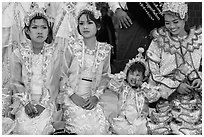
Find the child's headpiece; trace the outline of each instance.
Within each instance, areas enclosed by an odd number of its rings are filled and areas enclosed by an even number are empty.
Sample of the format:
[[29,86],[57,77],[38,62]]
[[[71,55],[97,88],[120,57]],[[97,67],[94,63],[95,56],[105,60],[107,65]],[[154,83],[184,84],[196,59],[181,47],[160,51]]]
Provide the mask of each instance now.
[[186,14],[187,14],[188,10],[188,8],[187,4],[184,3],[186,2],[164,2],[163,7],[162,8],[163,12],[168,11],[175,12],[173,13],[178,13],[181,19],[184,19]]
[[143,48],[139,48],[138,51],[139,52],[137,56],[136,54],[136,57],[130,60],[129,61],[126,65],[124,71],[123,71],[127,76],[127,72],[131,65],[132,65],[136,62],[138,62],[144,66],[145,68],[145,76],[147,76],[149,72],[148,65],[146,61],[145,60],[145,59],[142,54],[144,51],[144,49]]
[[45,13],[44,9],[36,7],[36,8],[31,9],[31,11],[27,12],[27,14],[24,19],[24,24],[25,22],[26,26],[29,26],[30,25],[30,21],[35,17],[37,16],[41,16],[45,18],[48,22],[48,26],[52,27],[54,23],[54,18],[53,18],[49,16]]
[[77,19],[79,17],[84,10],[88,10],[92,12],[93,13],[95,18],[98,19],[101,15],[101,14],[100,10],[98,10],[96,9],[96,5],[92,2],[82,2],[78,4],[77,7],[76,13]]

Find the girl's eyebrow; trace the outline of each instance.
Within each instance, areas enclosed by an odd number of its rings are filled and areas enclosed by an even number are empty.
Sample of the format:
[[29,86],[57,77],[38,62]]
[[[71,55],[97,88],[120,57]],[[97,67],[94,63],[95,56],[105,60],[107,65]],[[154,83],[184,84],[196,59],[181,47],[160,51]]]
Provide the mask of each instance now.
[[88,18],[87,23],[88,21],[95,22],[93,20],[89,19]]
[[45,24],[41,25],[33,24],[32,22],[31,26],[48,26]]
[[[179,19],[173,19],[172,21],[177,21]],[[167,20],[166,20],[164,21],[167,22],[171,22]]]

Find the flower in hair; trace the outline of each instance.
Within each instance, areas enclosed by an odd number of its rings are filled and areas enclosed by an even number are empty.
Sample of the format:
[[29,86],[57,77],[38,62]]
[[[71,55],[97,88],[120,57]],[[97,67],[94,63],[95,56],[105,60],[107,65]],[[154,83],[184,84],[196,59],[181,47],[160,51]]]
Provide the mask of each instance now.
[[78,18],[80,14],[85,10],[91,11],[94,15],[95,18],[98,19],[99,19],[100,15],[101,17],[101,12],[98,10],[97,9],[94,3],[92,2],[80,2],[82,3],[78,4],[77,9],[79,10],[76,10],[76,14]]

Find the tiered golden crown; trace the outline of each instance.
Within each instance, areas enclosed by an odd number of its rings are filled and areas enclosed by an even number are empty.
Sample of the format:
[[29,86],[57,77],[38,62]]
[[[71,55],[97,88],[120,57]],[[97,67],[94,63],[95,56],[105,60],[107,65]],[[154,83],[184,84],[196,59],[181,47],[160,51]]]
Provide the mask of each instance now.
[[188,8],[187,4],[184,3],[186,2],[164,2],[163,7],[162,8],[163,12],[168,11],[175,12],[173,13],[178,13],[181,19],[184,19],[186,14],[187,14],[188,10]]
[[45,18],[48,22],[48,25],[51,26],[52,26],[54,22],[54,18],[51,17],[47,15],[43,9],[39,8],[32,8],[34,9],[30,9],[32,10],[28,12],[24,19],[24,24],[25,22],[26,26],[29,26],[30,25],[30,21],[36,16],[41,16]]
[[123,71],[126,75],[127,73],[127,72],[130,66],[136,62],[140,62],[145,68],[145,76],[147,76],[149,72],[148,65],[146,61],[145,60],[145,59],[142,54],[144,51],[144,49],[143,48],[139,48],[138,51],[139,52],[137,56],[136,54],[136,57],[130,60],[129,61],[126,65],[124,71]]
[[76,14],[78,18],[79,16],[83,11],[84,10],[88,10],[92,12],[93,12],[95,18],[97,19],[101,16],[101,12],[98,10],[96,8],[95,4],[92,2],[82,2],[78,4],[77,7]]

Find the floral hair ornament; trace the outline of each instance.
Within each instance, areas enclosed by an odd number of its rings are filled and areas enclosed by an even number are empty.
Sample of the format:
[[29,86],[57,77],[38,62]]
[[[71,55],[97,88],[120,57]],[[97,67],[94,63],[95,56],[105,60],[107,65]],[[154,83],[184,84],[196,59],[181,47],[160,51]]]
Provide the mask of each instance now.
[[51,17],[47,15],[43,9],[41,8],[37,8],[39,7],[35,8],[31,9],[32,10],[28,12],[24,19],[24,24],[25,22],[26,26],[29,26],[30,24],[30,22],[34,17],[39,16],[44,17],[48,22],[48,26],[53,27],[54,23],[54,18]]
[[186,2],[164,2],[162,9],[163,12],[170,11],[176,13],[178,13],[181,19],[184,19],[186,14],[187,14],[188,10],[188,8],[187,4],[184,3]]
[[148,76],[149,72],[148,65],[146,61],[145,60],[145,59],[142,54],[144,51],[144,49],[142,48],[138,48],[138,52],[139,52],[137,56],[136,54],[136,57],[130,60],[129,61],[126,65],[124,71],[123,71],[127,76],[127,72],[130,66],[135,63],[138,62],[144,66],[145,68],[145,76]]
[[96,5],[92,2],[82,2],[78,4],[77,7],[76,14],[78,18],[84,10],[88,10],[92,12],[93,13],[95,18],[98,19],[99,19],[100,15],[101,17],[101,13],[98,9],[97,11]]

